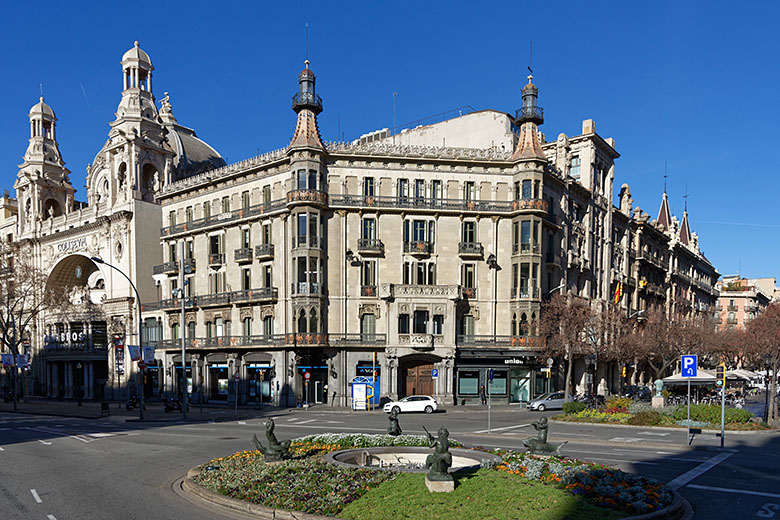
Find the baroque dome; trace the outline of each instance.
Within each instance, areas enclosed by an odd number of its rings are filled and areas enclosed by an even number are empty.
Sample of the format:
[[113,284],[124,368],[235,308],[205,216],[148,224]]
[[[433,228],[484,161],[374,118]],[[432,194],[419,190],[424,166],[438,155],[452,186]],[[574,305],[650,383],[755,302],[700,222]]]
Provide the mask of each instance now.
[[52,119],[56,119],[55,115],[51,107],[44,102],[44,98],[41,96],[39,102],[32,107],[29,112],[29,116],[31,117],[35,115],[43,115],[48,117]]

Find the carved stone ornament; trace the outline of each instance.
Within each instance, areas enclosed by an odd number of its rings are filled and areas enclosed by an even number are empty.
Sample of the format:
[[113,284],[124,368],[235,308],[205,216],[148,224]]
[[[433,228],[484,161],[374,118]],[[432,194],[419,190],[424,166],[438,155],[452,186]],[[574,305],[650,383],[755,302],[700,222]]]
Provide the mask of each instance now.
[[433,309],[434,314],[444,314],[445,312],[445,306],[440,304],[437,304],[436,306],[435,304]]
[[398,356],[397,355],[397,350],[394,348],[390,347],[385,349],[385,356],[389,358]]
[[409,308],[408,304],[401,304],[398,306],[398,310],[400,314],[408,314],[409,312]]
[[480,314],[479,307],[477,306],[470,306],[470,308],[469,313],[473,316],[475,321],[479,321]]
[[242,307],[240,310],[240,318],[242,321],[247,318],[252,318],[253,316],[253,308],[251,307]]
[[180,318],[179,314],[169,314],[168,316],[169,326],[179,325],[180,323]]
[[267,305],[262,307],[261,308],[260,313],[261,319],[263,319],[267,317],[269,317],[273,318],[274,316],[274,306],[272,305]]
[[370,314],[374,315],[377,320],[381,317],[380,312],[380,307],[375,304],[362,304],[360,306],[359,315]]
[[108,323],[108,333],[112,335],[116,334],[120,334],[120,335],[125,333],[125,325],[124,318],[120,316],[112,316]]
[[94,248],[98,246],[98,239],[99,241],[97,234],[93,234],[95,235],[92,235],[92,241],[91,239],[92,245],[93,249]]
[[123,246],[121,241],[117,240],[115,243],[114,248],[114,256],[117,261],[121,260],[121,259],[123,255]]
[[187,312],[185,315],[185,319],[186,323],[190,323],[197,322],[197,313],[193,312]]

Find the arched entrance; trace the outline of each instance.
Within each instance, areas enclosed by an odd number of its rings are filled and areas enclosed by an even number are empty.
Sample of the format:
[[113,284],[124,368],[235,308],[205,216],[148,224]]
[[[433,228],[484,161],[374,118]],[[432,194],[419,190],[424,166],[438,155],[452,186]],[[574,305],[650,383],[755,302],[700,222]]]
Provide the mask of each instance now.
[[399,397],[414,395],[434,395],[434,381],[432,377],[432,373],[435,363],[439,361],[439,357],[422,355],[413,355],[402,359],[400,363],[399,378]]

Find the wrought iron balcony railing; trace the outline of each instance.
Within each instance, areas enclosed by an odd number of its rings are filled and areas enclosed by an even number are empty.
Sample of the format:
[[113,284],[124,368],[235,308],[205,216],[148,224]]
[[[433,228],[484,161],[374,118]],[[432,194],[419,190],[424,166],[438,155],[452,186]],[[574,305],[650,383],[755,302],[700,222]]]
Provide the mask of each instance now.
[[459,242],[459,246],[458,251],[460,256],[477,257],[483,256],[484,250],[483,245],[479,242]]

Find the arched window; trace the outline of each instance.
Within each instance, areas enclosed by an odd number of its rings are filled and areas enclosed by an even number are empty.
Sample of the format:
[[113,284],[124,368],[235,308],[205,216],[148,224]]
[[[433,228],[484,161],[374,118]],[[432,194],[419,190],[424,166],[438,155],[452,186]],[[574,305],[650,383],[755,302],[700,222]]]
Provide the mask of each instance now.
[[533,312],[531,316],[531,328],[534,334],[538,334],[538,323],[537,318],[535,312]]
[[156,167],[152,163],[148,163],[143,166],[141,179],[142,197],[143,201],[154,202],[154,195],[157,188],[158,180],[158,172]]
[[528,324],[527,317],[525,313],[522,313],[521,316],[519,327],[519,335],[524,336],[528,335]]
[[298,331],[299,333],[303,333],[307,332],[307,324],[306,313],[304,309],[301,309],[299,314],[298,323]]
[[48,199],[44,205],[44,219],[51,217],[56,217],[62,214],[62,210],[59,203],[53,199]]
[[316,310],[312,308],[310,312],[310,322],[309,331],[313,333],[319,332],[318,331],[318,322]]
[[517,317],[516,313],[513,313],[511,323],[511,335],[516,337],[517,333]]

